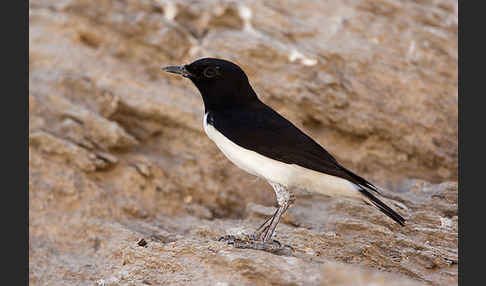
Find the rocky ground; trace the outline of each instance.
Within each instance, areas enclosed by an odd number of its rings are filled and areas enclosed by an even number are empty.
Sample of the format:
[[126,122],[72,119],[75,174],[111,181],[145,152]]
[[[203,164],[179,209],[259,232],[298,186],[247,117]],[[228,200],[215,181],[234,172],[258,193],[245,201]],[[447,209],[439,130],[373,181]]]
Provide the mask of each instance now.
[[[457,1],[340,0],[318,1],[73,1],[29,1],[29,278],[32,285],[456,285],[458,277],[457,170]],[[276,200],[270,186],[230,164],[202,131],[202,100],[189,81],[162,73],[160,66],[187,63],[205,56],[228,58],[243,67],[260,98],[315,138],[345,166],[383,187],[388,200],[409,222],[402,228],[371,207],[345,201],[316,196],[300,196],[277,229],[276,239],[295,250],[278,253],[235,248],[217,240],[224,234],[250,232],[272,212]]]

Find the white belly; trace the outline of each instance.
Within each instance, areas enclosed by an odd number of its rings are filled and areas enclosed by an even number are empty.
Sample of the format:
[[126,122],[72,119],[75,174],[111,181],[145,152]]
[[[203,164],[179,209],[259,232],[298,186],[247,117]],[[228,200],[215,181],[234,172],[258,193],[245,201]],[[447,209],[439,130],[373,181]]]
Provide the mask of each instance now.
[[361,198],[361,194],[352,183],[344,179],[315,171],[293,164],[288,164],[266,157],[255,152],[244,148],[234,143],[218,131],[211,125],[207,123],[207,113],[204,117],[204,129],[207,135],[217,146],[227,158],[237,166],[249,173],[262,178],[270,182],[281,184],[289,188],[303,189],[312,192],[320,193],[324,195]]

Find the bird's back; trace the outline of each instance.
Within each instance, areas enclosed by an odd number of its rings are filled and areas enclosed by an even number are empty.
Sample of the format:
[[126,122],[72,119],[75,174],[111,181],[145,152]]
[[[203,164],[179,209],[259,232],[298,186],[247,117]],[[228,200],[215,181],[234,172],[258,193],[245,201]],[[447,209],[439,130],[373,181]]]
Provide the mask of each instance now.
[[278,161],[289,164],[293,164],[319,172],[343,178],[359,184],[365,183],[364,179],[361,179],[340,165],[335,158],[320,145],[285,118],[271,108],[260,101],[256,101],[250,105],[244,106],[238,106],[234,108],[221,111],[209,112],[207,120],[211,124],[222,134],[233,142],[244,148],[258,153]]

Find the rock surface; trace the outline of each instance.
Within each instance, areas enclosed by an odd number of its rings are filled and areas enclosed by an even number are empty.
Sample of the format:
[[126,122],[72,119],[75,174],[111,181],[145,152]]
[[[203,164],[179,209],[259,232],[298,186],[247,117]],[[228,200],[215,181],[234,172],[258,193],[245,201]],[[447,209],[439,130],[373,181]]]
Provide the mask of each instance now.
[[[29,237],[29,277],[32,285],[433,285],[457,285],[457,135],[457,1],[357,1],[158,1],[136,0],[116,1],[41,1],[31,0],[29,12]],[[277,239],[294,247],[295,252],[278,255],[256,250],[236,249],[216,240],[227,233],[252,231],[273,209],[275,198],[268,184],[234,167],[202,132],[202,100],[189,81],[161,73],[161,65],[182,64],[207,56],[227,58],[243,66],[260,98],[294,122],[329,150],[344,165],[387,189],[386,195],[409,223],[402,229],[374,209],[350,202],[314,196],[299,197],[277,229]]]

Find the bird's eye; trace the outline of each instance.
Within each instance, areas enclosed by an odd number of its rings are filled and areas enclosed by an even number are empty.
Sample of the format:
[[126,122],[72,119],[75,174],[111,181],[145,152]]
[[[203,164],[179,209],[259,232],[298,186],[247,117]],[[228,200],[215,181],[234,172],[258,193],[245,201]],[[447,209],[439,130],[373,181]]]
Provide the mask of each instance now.
[[218,73],[218,72],[215,68],[211,67],[207,67],[203,72],[204,76],[208,78],[211,78],[217,75]]

